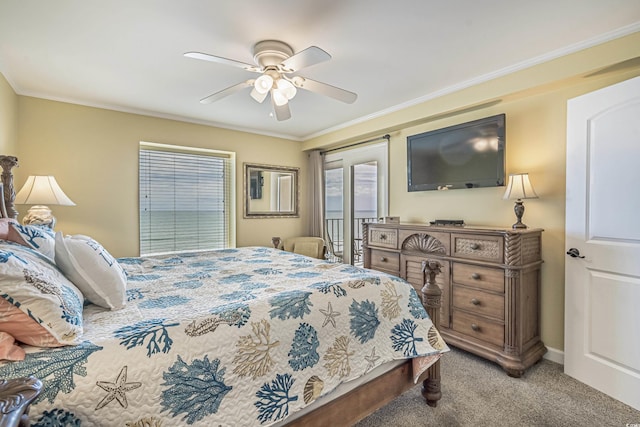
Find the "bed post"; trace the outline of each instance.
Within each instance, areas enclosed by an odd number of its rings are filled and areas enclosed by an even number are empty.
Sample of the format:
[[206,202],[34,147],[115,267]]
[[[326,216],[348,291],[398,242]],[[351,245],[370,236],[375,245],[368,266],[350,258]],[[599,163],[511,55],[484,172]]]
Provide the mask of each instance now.
[[30,404],[40,395],[43,385],[41,381],[32,376],[6,380],[0,378],[0,427],[29,426],[28,416]]
[[[427,281],[421,290],[423,299],[423,303],[432,321],[437,330],[440,324],[441,291],[435,280],[436,275],[441,272],[441,265],[436,261],[422,261],[422,271]],[[440,376],[440,362],[439,360],[428,369],[428,378],[423,381],[422,394],[429,406],[435,407],[442,395],[441,391]]]
[[0,166],[3,170],[1,175],[1,179],[3,190],[4,205],[6,209],[7,217],[10,218],[17,219],[18,213],[14,206],[15,194],[13,180],[13,176],[11,170],[14,167],[18,165],[18,161],[17,157],[13,156],[0,155]]

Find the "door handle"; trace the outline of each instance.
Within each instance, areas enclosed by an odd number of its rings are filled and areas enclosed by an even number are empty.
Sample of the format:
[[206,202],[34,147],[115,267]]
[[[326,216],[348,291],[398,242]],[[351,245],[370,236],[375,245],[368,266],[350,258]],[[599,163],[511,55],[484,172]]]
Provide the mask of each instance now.
[[580,251],[576,248],[571,248],[565,253],[568,255],[574,258],[585,258],[585,256],[581,256],[580,253]]

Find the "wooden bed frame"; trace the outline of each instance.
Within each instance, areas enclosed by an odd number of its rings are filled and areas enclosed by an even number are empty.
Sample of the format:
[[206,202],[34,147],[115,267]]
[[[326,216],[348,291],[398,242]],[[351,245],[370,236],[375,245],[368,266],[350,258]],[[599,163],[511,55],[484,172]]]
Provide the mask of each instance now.
[[[286,425],[299,427],[342,426],[348,426],[354,424],[390,402],[401,394],[414,386],[411,359],[401,365],[310,412]],[[32,377],[10,381],[5,387],[0,387],[0,427],[17,426],[19,422],[28,422],[27,418],[29,406],[40,391],[41,384],[39,380]],[[435,327],[439,328],[439,314],[441,302],[441,292],[434,278],[440,271],[440,266],[435,260],[422,263],[422,269],[426,280],[422,292],[422,301]],[[0,217],[17,218],[18,214],[14,205],[15,193],[11,169],[18,165],[18,159],[13,156],[0,155],[0,165],[2,169],[0,190],[4,193],[0,205]],[[440,361],[436,361],[427,371],[427,379],[423,380],[422,394],[429,406],[435,407],[441,397],[440,376]],[[1,402],[12,402],[5,405]],[[0,380],[0,384],[6,383]]]

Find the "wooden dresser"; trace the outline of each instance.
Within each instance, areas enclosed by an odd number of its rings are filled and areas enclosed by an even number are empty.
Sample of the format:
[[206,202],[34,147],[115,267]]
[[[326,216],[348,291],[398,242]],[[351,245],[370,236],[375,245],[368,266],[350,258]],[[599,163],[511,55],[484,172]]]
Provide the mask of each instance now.
[[520,377],[524,371],[542,357],[546,349],[540,338],[540,287],[541,251],[541,229],[503,229],[476,227],[442,227],[414,224],[365,224],[363,231],[364,267],[389,273],[404,278],[418,290],[423,287],[422,260],[437,260],[442,266],[442,273],[436,277],[442,292],[440,332],[447,343],[496,362],[511,376]]

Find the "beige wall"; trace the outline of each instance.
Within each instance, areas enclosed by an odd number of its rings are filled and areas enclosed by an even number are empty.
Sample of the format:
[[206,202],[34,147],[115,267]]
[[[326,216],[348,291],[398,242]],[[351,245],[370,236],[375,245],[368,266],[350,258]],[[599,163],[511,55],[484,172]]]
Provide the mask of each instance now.
[[[18,152],[20,168],[16,170],[16,187],[20,188],[29,174],[54,175],[66,194],[76,203],[76,207],[52,206],[58,221],[56,229],[68,234],[87,234],[101,242],[114,256],[136,256],[138,252],[138,148],[141,141],[232,151],[236,153],[236,194],[237,246],[270,245],[272,236],[288,237],[303,234],[306,229],[306,203],[301,199],[301,217],[282,219],[243,219],[242,200],[242,163],[247,162],[303,168],[306,164],[306,155],[301,151],[299,142],[200,125],[20,96],[18,100]],[[300,182],[302,189],[306,182],[305,175],[301,173]],[[18,206],[22,216],[26,211],[27,206]]]
[[[462,219],[469,225],[509,226],[515,222],[513,202],[501,200],[505,188],[487,188],[444,191],[407,192],[406,137],[415,134],[506,112],[506,155],[507,173],[528,172],[540,199],[524,201],[526,209],[523,220],[529,226],[543,229],[542,306],[542,338],[547,346],[560,350],[564,349],[564,263],[566,257],[564,243],[565,223],[566,101],[571,98],[640,75],[640,53],[640,33],[633,35],[445,96],[304,142],[304,149],[340,146],[341,144],[390,133],[389,215],[400,216],[402,222],[424,223],[434,219]],[[622,62],[608,73],[603,73],[587,78],[583,75]]]
[[16,155],[18,138],[17,134],[18,124],[18,97],[15,93],[2,74],[0,72],[0,154],[9,155]]

